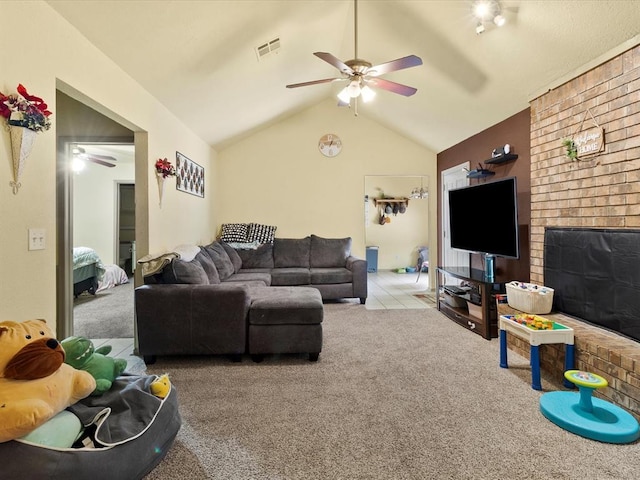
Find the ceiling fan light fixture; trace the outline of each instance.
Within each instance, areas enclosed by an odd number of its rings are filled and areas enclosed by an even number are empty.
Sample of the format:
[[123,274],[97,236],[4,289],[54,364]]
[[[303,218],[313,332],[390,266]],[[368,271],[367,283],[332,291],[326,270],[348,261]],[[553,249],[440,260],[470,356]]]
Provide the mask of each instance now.
[[358,79],[355,79],[351,81],[347,87],[347,91],[348,93],[351,98],[355,98],[359,96],[362,90]]
[[362,87],[361,92],[361,96],[362,100],[366,103],[370,101],[376,96],[376,92],[371,88],[366,85]]
[[490,18],[494,9],[495,2],[488,0],[478,0],[473,3],[472,7],[473,13],[475,17],[481,20],[485,20]]
[[339,92],[337,96],[340,101],[345,104],[349,104],[350,102],[351,97],[349,94],[348,87],[345,87]]
[[500,3],[496,0],[477,0],[473,2],[472,7],[473,16],[477,19],[476,33],[480,34],[485,31],[485,27],[484,23],[490,21],[499,27],[503,26],[506,22],[506,18],[502,11]]
[[71,168],[73,172],[78,173],[85,169],[86,164],[84,160],[79,156],[74,156],[72,160]]

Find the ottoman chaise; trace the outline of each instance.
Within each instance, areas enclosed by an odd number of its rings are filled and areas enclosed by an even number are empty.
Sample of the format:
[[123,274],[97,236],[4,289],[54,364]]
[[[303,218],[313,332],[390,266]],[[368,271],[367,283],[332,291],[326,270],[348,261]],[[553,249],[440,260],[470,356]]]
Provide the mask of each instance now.
[[252,289],[250,295],[252,300],[249,311],[248,340],[248,352],[255,361],[261,361],[264,354],[297,353],[309,353],[309,361],[317,361],[322,348],[322,335],[323,307],[321,293],[314,287],[269,287]]

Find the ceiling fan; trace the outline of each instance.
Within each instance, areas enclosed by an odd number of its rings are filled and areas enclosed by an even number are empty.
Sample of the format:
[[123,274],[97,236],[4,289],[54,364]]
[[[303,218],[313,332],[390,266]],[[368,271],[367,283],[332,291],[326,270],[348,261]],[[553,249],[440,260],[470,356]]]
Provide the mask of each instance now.
[[344,62],[329,53],[323,52],[314,52],[314,55],[337,68],[344,76],[286,85],[286,88],[295,88],[338,81],[348,80],[349,84],[338,94],[339,106],[350,106],[350,101],[353,97],[355,104],[355,112],[357,116],[357,98],[361,96],[365,103],[373,98],[376,94],[371,87],[381,88],[388,91],[405,96],[411,96],[417,92],[416,88],[379,78],[379,76],[391,72],[421,65],[423,61],[418,56],[411,55],[373,66],[370,62],[358,58],[358,19],[357,0],[354,0],[354,30],[355,58]]
[[84,161],[88,161],[104,166],[111,168],[116,166],[113,162],[117,162],[117,159],[111,156],[107,155],[102,155],[87,153],[85,149],[78,146],[73,146],[72,151],[74,158],[74,162],[78,161],[82,162]]

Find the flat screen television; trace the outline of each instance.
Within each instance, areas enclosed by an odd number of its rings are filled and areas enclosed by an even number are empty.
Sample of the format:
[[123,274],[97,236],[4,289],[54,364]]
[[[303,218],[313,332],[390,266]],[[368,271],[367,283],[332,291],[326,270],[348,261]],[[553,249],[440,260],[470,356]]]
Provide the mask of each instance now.
[[449,190],[449,215],[451,248],[476,253],[480,253],[509,258],[519,258],[518,214],[517,197],[517,184],[515,176],[488,182]]

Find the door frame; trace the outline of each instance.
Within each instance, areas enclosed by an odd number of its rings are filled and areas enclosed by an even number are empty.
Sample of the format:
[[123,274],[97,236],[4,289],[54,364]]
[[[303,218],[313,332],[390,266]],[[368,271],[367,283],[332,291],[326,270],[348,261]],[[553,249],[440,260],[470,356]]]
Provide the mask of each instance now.
[[[77,143],[108,144],[134,144],[135,149],[137,135],[132,143],[131,137],[114,137],[75,136],[71,137],[57,137],[57,160],[56,227],[56,255],[57,259],[56,278],[56,290],[57,338],[66,338],[73,335],[73,256],[72,252],[73,244],[73,172],[71,167],[72,153],[72,145]],[[138,157],[135,157],[137,174]]]
[[[466,162],[447,169],[441,172],[441,196],[442,200],[440,213],[442,238],[441,237],[440,257],[442,261],[442,267],[448,267],[457,266],[466,267],[470,267],[470,254],[452,249],[450,245],[450,241],[448,221],[449,217],[448,190],[450,190],[449,185],[451,178],[457,186],[465,186],[469,185],[469,180],[467,176],[470,166],[470,161]],[[447,259],[455,258],[455,265],[447,264]]]
[[[121,187],[124,186],[129,185],[133,186],[135,194],[135,180],[134,182],[122,180],[115,180],[115,206],[114,223],[115,221],[114,230],[114,262],[116,265],[120,265],[120,220],[121,198]],[[132,271],[135,272],[135,264],[132,264]],[[135,262],[135,254],[132,257],[132,262]],[[135,229],[134,231],[134,240],[135,238]]]

